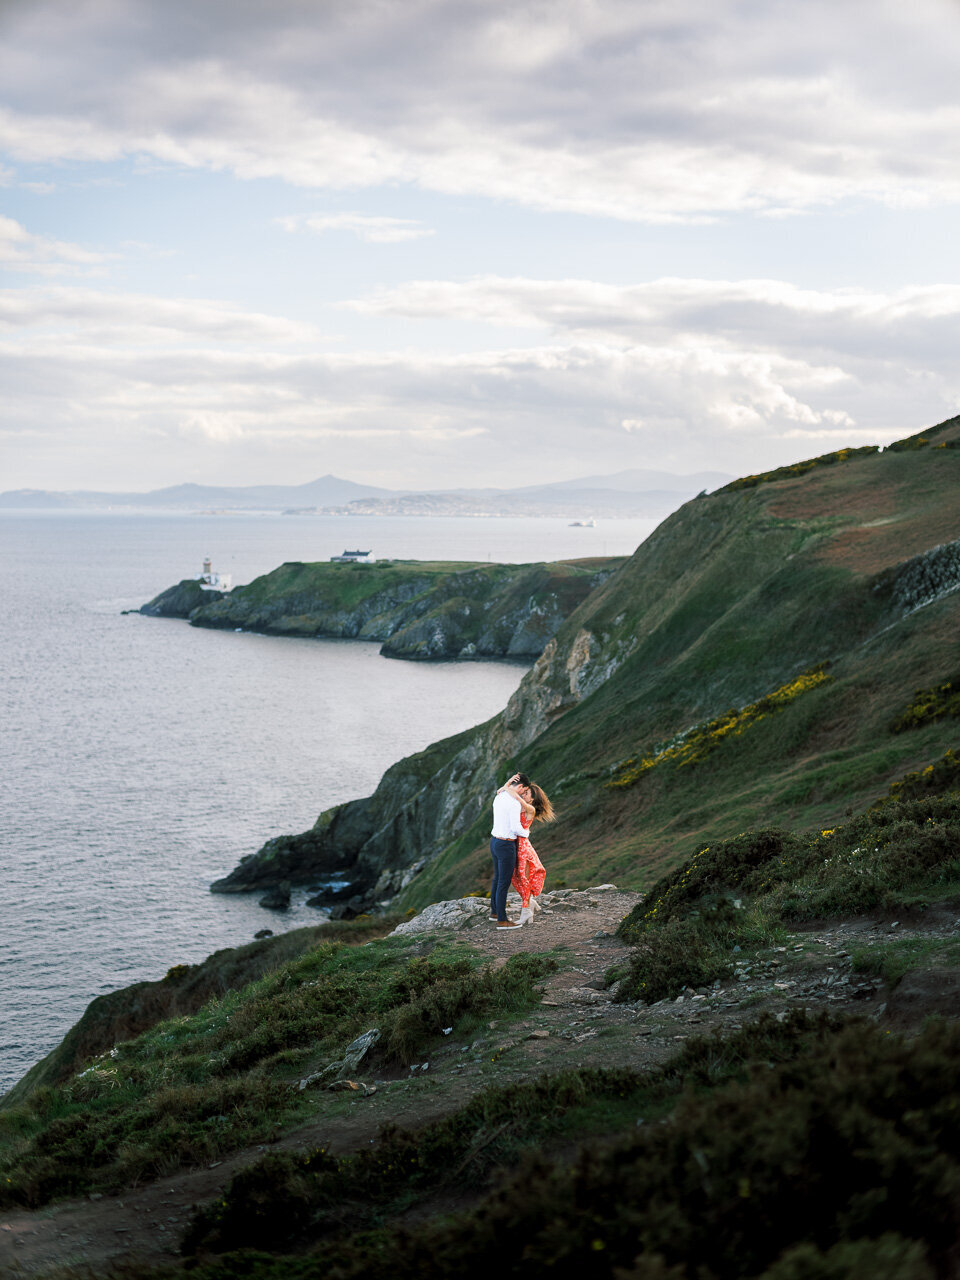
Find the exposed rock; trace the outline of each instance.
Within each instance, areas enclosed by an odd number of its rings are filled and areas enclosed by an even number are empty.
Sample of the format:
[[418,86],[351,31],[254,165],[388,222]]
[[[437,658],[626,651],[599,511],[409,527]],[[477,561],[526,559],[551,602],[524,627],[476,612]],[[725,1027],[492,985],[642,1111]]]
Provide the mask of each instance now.
[[148,615],[188,618],[193,625],[291,635],[381,640],[383,655],[418,660],[452,659],[534,658],[581,602],[623,562],[619,557],[547,564],[428,564],[388,561],[366,566],[289,563],[228,594],[202,592],[193,580],[179,583],[141,609]]
[[354,895],[345,903],[336,905],[330,908],[329,913],[330,920],[351,920],[362,914],[368,913],[375,905],[368,895]]
[[892,573],[883,576],[881,583],[892,579],[892,597],[897,606],[906,611],[911,611],[931,603],[942,596],[960,588],[960,538],[952,542],[936,546],[902,563]]
[[390,936],[398,935],[405,936],[438,929],[462,929],[479,917],[490,915],[490,904],[487,899],[467,897],[462,899],[435,903],[430,905],[412,919],[401,924],[395,928]]
[[254,936],[255,939],[261,939],[273,936],[273,931],[269,929],[261,929],[256,932]]
[[907,972],[888,997],[886,1004],[886,1019],[898,1025],[914,1026],[920,1024],[927,1017],[936,1016],[953,1019],[960,1018],[960,971],[943,967],[931,968]]
[[289,909],[291,897],[291,885],[289,881],[285,880],[271,888],[259,901],[260,906],[268,909],[279,910],[285,910]]
[[202,589],[200,583],[194,579],[186,579],[169,588],[141,607],[139,613],[146,616],[188,619],[198,610],[224,598],[223,592]]
[[312,1084],[332,1079],[339,1082],[355,1071],[360,1062],[369,1050],[382,1037],[379,1028],[374,1028],[358,1036],[347,1048],[342,1059],[328,1065],[322,1069],[299,1081],[298,1090],[302,1091]]
[[[459,930],[490,914],[490,903],[488,898],[467,897],[460,899],[433,903],[410,920],[397,926],[391,935],[408,935],[439,929]],[[610,892],[616,894],[620,892],[615,885],[607,884],[587,890],[557,890],[541,895],[540,902],[545,910],[571,910],[596,909],[599,904],[598,894]],[[592,1002],[596,996],[604,1003],[610,998],[605,994],[599,997],[597,991],[586,993],[584,1000]],[[511,900],[518,904],[520,900],[514,893]]]

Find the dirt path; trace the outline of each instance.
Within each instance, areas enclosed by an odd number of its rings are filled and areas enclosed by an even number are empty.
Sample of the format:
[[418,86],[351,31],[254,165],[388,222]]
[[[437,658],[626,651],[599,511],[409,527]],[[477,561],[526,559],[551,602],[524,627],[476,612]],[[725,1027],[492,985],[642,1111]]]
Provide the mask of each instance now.
[[960,1017],[960,991],[938,979],[927,996],[897,1007],[877,983],[851,973],[850,942],[869,945],[890,936],[957,938],[960,924],[952,910],[917,921],[855,921],[797,932],[786,943],[740,965],[732,981],[651,1006],[618,1004],[602,989],[604,972],[629,953],[613,932],[640,896],[605,886],[583,891],[563,890],[544,896],[546,907],[530,928],[498,932],[483,914],[468,920],[459,935],[497,964],[520,951],[556,951],[562,968],[546,980],[543,1003],[522,1020],[492,1021],[470,1041],[443,1043],[428,1061],[390,1079],[361,1077],[377,1091],[367,1098],[317,1092],[318,1117],[271,1144],[247,1149],[208,1167],[184,1170],[168,1178],[115,1195],[66,1202],[38,1211],[0,1214],[0,1277],[33,1276],[59,1266],[84,1265],[94,1269],[130,1256],[154,1263],[175,1261],[182,1232],[194,1208],[218,1196],[233,1175],[269,1149],[306,1150],[322,1145],[339,1154],[367,1145],[387,1120],[414,1129],[462,1106],[478,1089],[572,1066],[648,1068],[659,1065],[690,1035],[735,1028],[764,1009],[783,1015],[792,1008],[831,1008],[890,1020],[896,1026],[916,1025],[932,1010]]

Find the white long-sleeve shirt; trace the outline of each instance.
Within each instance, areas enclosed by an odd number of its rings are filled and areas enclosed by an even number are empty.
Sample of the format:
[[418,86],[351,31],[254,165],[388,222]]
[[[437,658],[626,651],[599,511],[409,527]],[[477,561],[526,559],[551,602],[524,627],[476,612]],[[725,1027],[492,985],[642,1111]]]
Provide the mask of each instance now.
[[493,804],[493,823],[491,835],[495,838],[514,840],[525,834],[521,824],[522,808],[519,801],[513,796],[506,792],[499,792],[495,797]]

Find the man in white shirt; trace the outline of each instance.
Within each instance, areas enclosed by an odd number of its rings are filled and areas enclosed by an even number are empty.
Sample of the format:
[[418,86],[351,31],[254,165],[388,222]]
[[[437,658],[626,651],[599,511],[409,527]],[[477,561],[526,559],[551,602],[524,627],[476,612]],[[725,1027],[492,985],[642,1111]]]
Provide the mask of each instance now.
[[496,919],[498,928],[510,929],[521,926],[516,922],[510,921],[506,914],[506,903],[507,895],[517,862],[517,841],[524,831],[520,821],[522,812],[520,802],[509,788],[529,784],[524,774],[516,774],[496,794],[493,804],[493,821],[490,844],[491,855],[493,860],[493,875],[491,891],[491,917]]

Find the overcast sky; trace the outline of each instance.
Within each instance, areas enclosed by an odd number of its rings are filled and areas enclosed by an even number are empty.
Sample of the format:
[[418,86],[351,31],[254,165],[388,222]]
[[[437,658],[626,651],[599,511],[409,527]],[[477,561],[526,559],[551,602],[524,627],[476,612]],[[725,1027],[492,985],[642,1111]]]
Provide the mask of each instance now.
[[939,0],[367,0],[4,0],[0,7],[0,370],[0,487],[146,489],[182,481],[299,483],[328,472],[390,487],[531,483],[636,467],[744,473],[850,445],[891,441],[960,410],[960,280],[956,247],[960,198],[960,3]]

